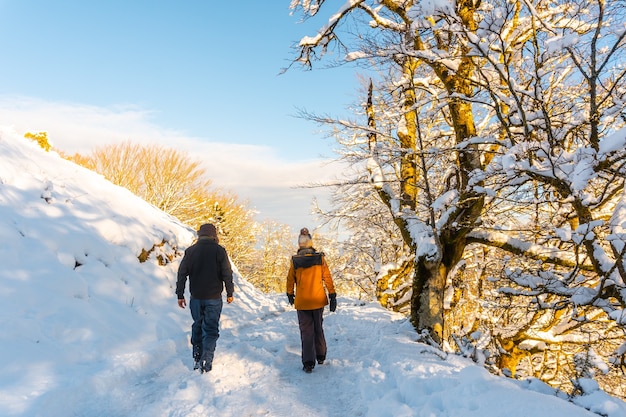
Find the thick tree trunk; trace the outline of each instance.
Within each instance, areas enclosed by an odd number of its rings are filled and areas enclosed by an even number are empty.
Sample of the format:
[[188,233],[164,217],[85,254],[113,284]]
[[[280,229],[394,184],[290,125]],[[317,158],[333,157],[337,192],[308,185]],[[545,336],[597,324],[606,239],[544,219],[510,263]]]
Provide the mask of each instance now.
[[[439,262],[431,262],[424,258],[416,259],[411,314],[412,322],[418,330],[428,329],[434,341],[440,344],[448,338],[449,329],[446,328],[444,321],[444,298],[446,282],[448,274],[462,258],[466,244],[465,237],[473,228],[482,211],[484,203],[484,196],[475,193],[468,187],[470,174],[473,170],[481,168],[479,153],[475,147],[470,147],[465,151],[459,153],[457,165],[459,173],[460,182],[457,186],[459,191],[459,201],[453,215],[449,219],[448,223],[438,233],[437,239],[439,243],[440,252]],[[454,97],[449,103],[449,107],[458,143],[470,138],[475,135],[475,128],[472,116],[471,104],[457,101]]]
[[449,329],[445,326],[444,311],[444,299],[448,274],[462,258],[465,247],[465,240],[450,240],[441,244],[441,260],[436,262],[430,262],[422,256],[415,260],[415,272],[413,282],[413,297],[411,307],[411,316],[412,324],[419,330],[427,330],[435,342],[440,344],[450,338]]
[[[424,258],[416,258],[411,315],[412,321],[417,330],[428,330],[435,341],[440,344],[449,338],[444,321],[444,300],[447,275],[461,259],[466,245],[465,237],[473,228],[483,209],[484,197],[473,192],[469,186],[469,177],[474,170],[481,169],[480,151],[476,145],[469,145],[459,152],[457,160],[459,182],[456,186],[459,193],[459,202],[454,213],[440,230],[436,231],[440,250],[440,261],[432,262]],[[431,66],[449,93],[447,105],[455,135],[456,143],[460,144],[476,135],[474,119],[471,102],[461,99],[457,95],[471,96],[473,89],[470,75],[476,70],[471,58],[461,58],[459,67],[453,72],[446,66],[438,62],[430,62]],[[465,26],[473,31],[477,28],[474,19],[476,4],[469,0],[458,1],[458,12]],[[421,40],[416,37],[415,48],[421,50]],[[442,43],[441,48],[447,47]]]
[[440,267],[441,263],[437,262],[435,263],[427,262],[423,257],[416,260],[413,284],[413,296],[411,302],[411,321],[415,328],[419,330],[427,330],[435,342],[439,344],[443,341],[444,322],[443,309],[443,298],[446,277]]

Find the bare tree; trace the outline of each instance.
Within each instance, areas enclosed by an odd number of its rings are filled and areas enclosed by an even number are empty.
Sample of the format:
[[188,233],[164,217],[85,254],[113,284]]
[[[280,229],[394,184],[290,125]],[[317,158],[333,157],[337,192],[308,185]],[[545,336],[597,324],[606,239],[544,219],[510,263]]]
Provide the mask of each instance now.
[[198,197],[198,193],[204,193],[212,183],[207,179],[206,174],[199,161],[194,161],[184,152],[158,145],[143,145],[126,141],[121,143],[104,145],[97,148],[82,158],[76,157],[69,158],[101,174],[113,183],[124,187],[160,209],[178,218],[186,220],[193,217],[201,201]]
[[249,208],[247,202],[241,202],[234,193],[210,189],[211,183],[199,161],[191,159],[185,152],[157,145],[142,145],[127,141],[122,143],[100,146],[86,156],[76,155],[67,158],[101,174],[113,183],[124,187],[160,209],[168,213],[197,230],[201,224],[210,222],[215,224],[221,236],[221,242],[229,250],[229,254],[234,263],[246,270],[248,266],[252,269],[260,267],[255,257],[256,227],[254,220],[255,211]]
[[[359,16],[369,19],[370,32],[355,39],[366,39],[357,46],[357,51],[347,56],[374,60],[388,66],[396,77],[396,113],[398,117],[394,135],[397,163],[393,170],[397,173],[397,189],[388,186],[378,151],[383,145],[377,125],[383,117],[377,114],[373,105],[367,106],[369,149],[371,153],[369,167],[383,176],[372,182],[380,199],[391,209],[393,219],[405,243],[415,253],[412,268],[402,268],[412,272],[411,318],[416,327],[427,331],[437,343],[444,340],[444,319],[443,298],[447,276],[463,255],[466,237],[478,220],[484,203],[484,196],[469,185],[470,173],[485,168],[477,146],[469,141],[476,133],[471,102],[461,99],[472,95],[475,88],[469,76],[475,69],[475,62],[467,56],[468,48],[461,40],[448,20],[422,10],[411,2],[379,1],[355,1],[335,14],[317,36],[301,39],[298,61],[310,66],[317,50],[325,52],[332,42],[342,45],[337,28],[351,18],[357,20]],[[437,229],[435,224],[420,220],[417,214],[421,200],[434,201],[434,196],[427,193],[421,194],[418,185],[424,173],[416,156],[420,148],[419,108],[416,96],[416,82],[421,71],[433,93],[433,99],[444,103],[447,120],[452,131],[450,136],[456,146],[456,203],[446,222]],[[455,14],[456,23],[473,31],[476,27],[476,4],[460,1]],[[306,2],[294,1],[291,6],[310,15],[316,15],[323,5],[321,1]],[[453,63],[454,69],[448,68],[447,61]]]
[[289,226],[271,220],[267,220],[257,226],[257,243],[254,254],[256,262],[250,264],[246,269],[241,271],[251,283],[262,291],[269,293],[284,293],[285,289],[285,280],[289,267],[289,261],[292,250],[294,240]]

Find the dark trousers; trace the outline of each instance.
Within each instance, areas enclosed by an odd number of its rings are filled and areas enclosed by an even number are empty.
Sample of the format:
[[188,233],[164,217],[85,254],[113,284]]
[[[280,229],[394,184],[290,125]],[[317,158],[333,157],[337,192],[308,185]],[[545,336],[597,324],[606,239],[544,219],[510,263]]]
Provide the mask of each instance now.
[[203,360],[208,364],[212,364],[217,340],[219,337],[219,322],[223,304],[222,299],[214,299],[205,300],[193,299],[190,300],[190,309],[193,320],[192,328],[191,341],[193,348],[194,360]]
[[326,357],[327,347],[322,324],[323,324],[323,308],[313,310],[297,310],[302,346],[302,364],[315,366],[315,360],[324,360]]

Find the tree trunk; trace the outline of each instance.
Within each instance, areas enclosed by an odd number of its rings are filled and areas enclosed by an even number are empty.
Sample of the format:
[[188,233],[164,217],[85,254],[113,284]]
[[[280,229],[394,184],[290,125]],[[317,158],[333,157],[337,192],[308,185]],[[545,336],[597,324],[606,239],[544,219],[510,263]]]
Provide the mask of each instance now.
[[413,295],[411,303],[411,321],[415,328],[419,330],[427,330],[435,342],[439,344],[443,341],[444,318],[443,313],[443,298],[446,277],[440,267],[441,263],[437,262],[428,262],[423,256],[416,260],[413,284]]
[[[416,329],[429,331],[433,340],[439,344],[447,340],[449,331],[444,324],[444,300],[447,275],[462,258],[466,246],[465,237],[473,228],[483,209],[484,197],[473,192],[469,186],[469,176],[474,170],[481,169],[480,151],[476,145],[468,145],[458,153],[457,164],[460,182],[457,186],[459,193],[459,203],[454,213],[440,230],[434,230],[437,235],[440,252],[439,262],[433,262],[422,257],[415,260],[415,276],[413,282],[413,296],[411,314],[411,319]],[[451,124],[455,134],[456,143],[460,144],[476,135],[476,130],[471,102],[461,99],[456,95],[471,96],[473,89],[470,75],[476,70],[471,58],[461,58],[460,66],[453,72],[446,66],[438,62],[430,62],[431,66],[448,91],[447,106],[450,112]],[[473,1],[465,0],[458,3],[459,13],[465,26],[471,31],[475,31],[476,27],[474,16],[476,5]],[[421,49],[421,39],[416,38],[415,49]]]
[[455,240],[449,239],[441,244],[441,260],[437,262],[430,262],[424,256],[415,260],[415,272],[413,282],[413,297],[411,305],[411,322],[419,330],[428,330],[431,336],[436,343],[440,344],[449,339],[449,329],[445,326],[444,313],[444,300],[447,276],[462,258],[465,247],[465,240]]

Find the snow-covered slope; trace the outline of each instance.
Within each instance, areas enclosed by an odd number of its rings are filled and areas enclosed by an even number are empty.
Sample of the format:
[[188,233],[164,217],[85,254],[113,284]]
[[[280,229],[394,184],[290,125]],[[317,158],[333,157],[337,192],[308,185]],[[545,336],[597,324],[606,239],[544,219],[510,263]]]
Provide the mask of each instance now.
[[[543,384],[513,381],[493,376],[464,358],[443,354],[415,341],[415,334],[407,320],[372,304],[340,298],[338,312],[325,315],[325,324],[330,359],[308,376],[301,371],[298,325],[295,314],[282,295],[264,296],[236,273],[235,303],[225,305],[213,372],[203,375],[193,372],[189,343],[190,311],[177,308],[174,292],[176,270],[180,257],[161,267],[156,258],[175,255],[194,241],[194,231],[98,175],[71,163],[4,128],[0,128],[0,353],[0,416],[436,416],[579,417],[596,415],[558,397]],[[626,404],[590,387],[590,394],[576,400],[587,408],[611,417],[626,416]],[[142,251],[151,251],[149,259],[141,264],[138,259]]]

